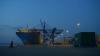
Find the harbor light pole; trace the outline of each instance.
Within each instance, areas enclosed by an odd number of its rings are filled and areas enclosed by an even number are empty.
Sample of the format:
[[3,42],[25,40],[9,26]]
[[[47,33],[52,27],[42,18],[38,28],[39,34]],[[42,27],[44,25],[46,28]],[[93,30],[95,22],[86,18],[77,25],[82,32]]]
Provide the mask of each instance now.
[[[64,46],[66,43],[66,37],[65,35],[64,38]],[[66,30],[65,34],[66,32],[66,35],[68,35],[69,31],[70,30]]]
[[[80,33],[80,23],[77,23],[77,32]],[[78,43],[80,43],[79,39],[78,41],[77,39]],[[79,45],[80,47],[80,44]]]
[[78,23],[76,24],[77,28],[77,32],[80,32],[80,23]]

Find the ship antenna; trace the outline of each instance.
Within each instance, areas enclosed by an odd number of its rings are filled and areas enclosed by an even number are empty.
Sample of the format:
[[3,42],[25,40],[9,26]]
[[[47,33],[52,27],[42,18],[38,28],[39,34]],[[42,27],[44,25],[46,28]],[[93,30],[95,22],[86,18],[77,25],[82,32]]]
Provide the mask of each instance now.
[[29,28],[27,23],[27,27],[26,27],[29,33]]

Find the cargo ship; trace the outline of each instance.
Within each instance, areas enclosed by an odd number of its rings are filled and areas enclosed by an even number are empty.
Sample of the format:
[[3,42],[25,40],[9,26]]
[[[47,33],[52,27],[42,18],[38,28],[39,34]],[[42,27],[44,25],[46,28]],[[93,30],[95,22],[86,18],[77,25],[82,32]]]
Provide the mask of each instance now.
[[[24,45],[34,45],[37,44],[35,45],[39,44],[43,44],[44,39],[44,30],[42,29],[34,29],[22,28],[23,29],[18,29],[16,32],[16,34],[22,41]],[[46,37],[45,35],[45,38],[49,38],[53,35],[57,36],[58,35],[64,30],[59,29],[55,31],[57,32],[54,33],[54,28],[53,30],[51,29],[50,29],[45,30],[49,32],[49,37]],[[46,32],[45,34],[47,35]]]

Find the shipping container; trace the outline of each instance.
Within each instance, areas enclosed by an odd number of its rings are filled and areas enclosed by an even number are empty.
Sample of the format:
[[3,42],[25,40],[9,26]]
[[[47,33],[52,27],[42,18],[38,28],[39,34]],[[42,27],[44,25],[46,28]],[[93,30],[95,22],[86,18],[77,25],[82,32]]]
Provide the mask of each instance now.
[[81,32],[77,34],[75,34],[74,41],[74,46],[77,47],[96,47],[96,41],[95,36],[95,32]]

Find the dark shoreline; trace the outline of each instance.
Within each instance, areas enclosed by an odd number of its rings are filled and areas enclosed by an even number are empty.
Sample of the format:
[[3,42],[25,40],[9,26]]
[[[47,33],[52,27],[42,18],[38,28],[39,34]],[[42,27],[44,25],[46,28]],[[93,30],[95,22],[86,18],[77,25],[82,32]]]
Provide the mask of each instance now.
[[23,47],[25,46],[21,47],[23,46],[20,47],[8,48],[8,46],[3,47],[5,46],[0,46],[0,56],[39,56],[44,55],[42,56],[46,55],[44,56],[50,56],[48,55],[53,56],[100,56],[100,48],[56,48],[58,47],[54,48],[52,48],[48,47],[50,48],[46,47]]

